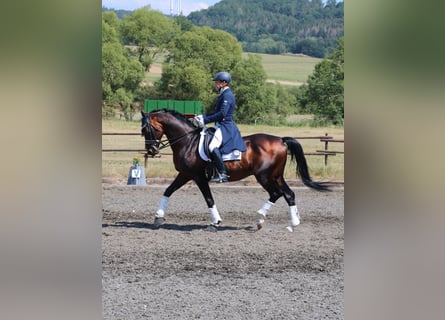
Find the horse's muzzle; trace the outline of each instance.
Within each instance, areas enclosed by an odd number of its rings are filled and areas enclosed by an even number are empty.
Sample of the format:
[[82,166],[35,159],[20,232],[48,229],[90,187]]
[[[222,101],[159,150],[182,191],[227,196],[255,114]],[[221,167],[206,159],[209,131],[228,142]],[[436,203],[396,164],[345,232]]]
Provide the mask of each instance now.
[[154,145],[146,145],[147,155],[151,156],[152,157],[157,156],[155,155],[159,154],[159,150],[158,146]]

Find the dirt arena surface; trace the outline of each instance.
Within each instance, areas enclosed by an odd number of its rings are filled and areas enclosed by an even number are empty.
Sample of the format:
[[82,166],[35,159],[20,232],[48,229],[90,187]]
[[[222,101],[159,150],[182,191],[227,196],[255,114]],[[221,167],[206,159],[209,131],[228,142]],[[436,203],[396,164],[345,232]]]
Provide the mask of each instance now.
[[288,206],[282,198],[271,208],[264,228],[256,232],[257,211],[267,199],[267,193],[260,187],[235,186],[229,183],[222,185],[212,185],[212,191],[223,222],[218,232],[212,233],[204,230],[209,223],[209,213],[201,194],[195,185],[189,184],[172,195],[168,206],[165,225],[156,231],[153,227],[154,214],[166,185],[134,186],[103,185],[103,222],[102,235],[103,257],[103,319],[229,319],[344,319],[343,295],[344,291],[344,188],[334,188],[333,192],[321,193],[302,187],[293,187],[302,221],[293,233],[285,229],[289,223]]

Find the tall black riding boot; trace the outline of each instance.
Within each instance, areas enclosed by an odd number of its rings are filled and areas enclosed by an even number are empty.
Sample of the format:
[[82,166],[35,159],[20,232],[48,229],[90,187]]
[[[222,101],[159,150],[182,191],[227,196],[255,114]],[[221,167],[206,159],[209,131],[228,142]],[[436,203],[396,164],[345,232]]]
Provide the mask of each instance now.
[[221,183],[223,182],[227,182],[228,180],[227,172],[223,161],[221,153],[219,149],[220,148],[215,148],[211,154],[213,162],[215,163],[217,170],[219,174],[219,177],[215,177],[211,179],[210,178],[210,182],[217,182]]

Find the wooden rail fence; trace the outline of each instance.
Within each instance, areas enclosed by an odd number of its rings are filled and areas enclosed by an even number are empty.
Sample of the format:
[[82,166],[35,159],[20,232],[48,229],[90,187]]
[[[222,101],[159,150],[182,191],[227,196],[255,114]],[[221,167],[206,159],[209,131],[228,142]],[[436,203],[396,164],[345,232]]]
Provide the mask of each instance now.
[[[320,156],[324,156],[324,165],[327,166],[328,164],[328,158],[337,154],[344,154],[344,151],[332,150],[329,149],[329,143],[344,143],[344,139],[335,139],[327,133],[323,136],[306,136],[292,137],[298,140],[307,139],[317,139],[324,143],[324,150],[317,150],[314,152],[306,152],[303,154],[311,156],[313,155]],[[144,153],[145,163],[149,157],[147,156],[145,148],[134,149],[127,149],[103,148],[101,152],[133,152]],[[104,136],[114,135],[125,136],[140,136],[140,133],[123,133],[107,132],[101,134]],[[172,153],[163,153],[160,155],[172,155]]]

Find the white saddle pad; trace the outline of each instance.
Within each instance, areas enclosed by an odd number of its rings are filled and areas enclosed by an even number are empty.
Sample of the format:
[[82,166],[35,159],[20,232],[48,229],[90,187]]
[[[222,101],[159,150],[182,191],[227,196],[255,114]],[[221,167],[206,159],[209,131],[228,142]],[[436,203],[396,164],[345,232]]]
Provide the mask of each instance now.
[[[205,154],[203,142],[204,142],[204,136],[208,134],[207,133],[204,128],[201,132],[198,149],[199,149],[199,154],[200,156],[204,161],[211,162],[211,159]],[[242,152],[238,150],[233,150],[231,153],[227,154],[222,154],[223,161],[240,160],[242,156]]]

